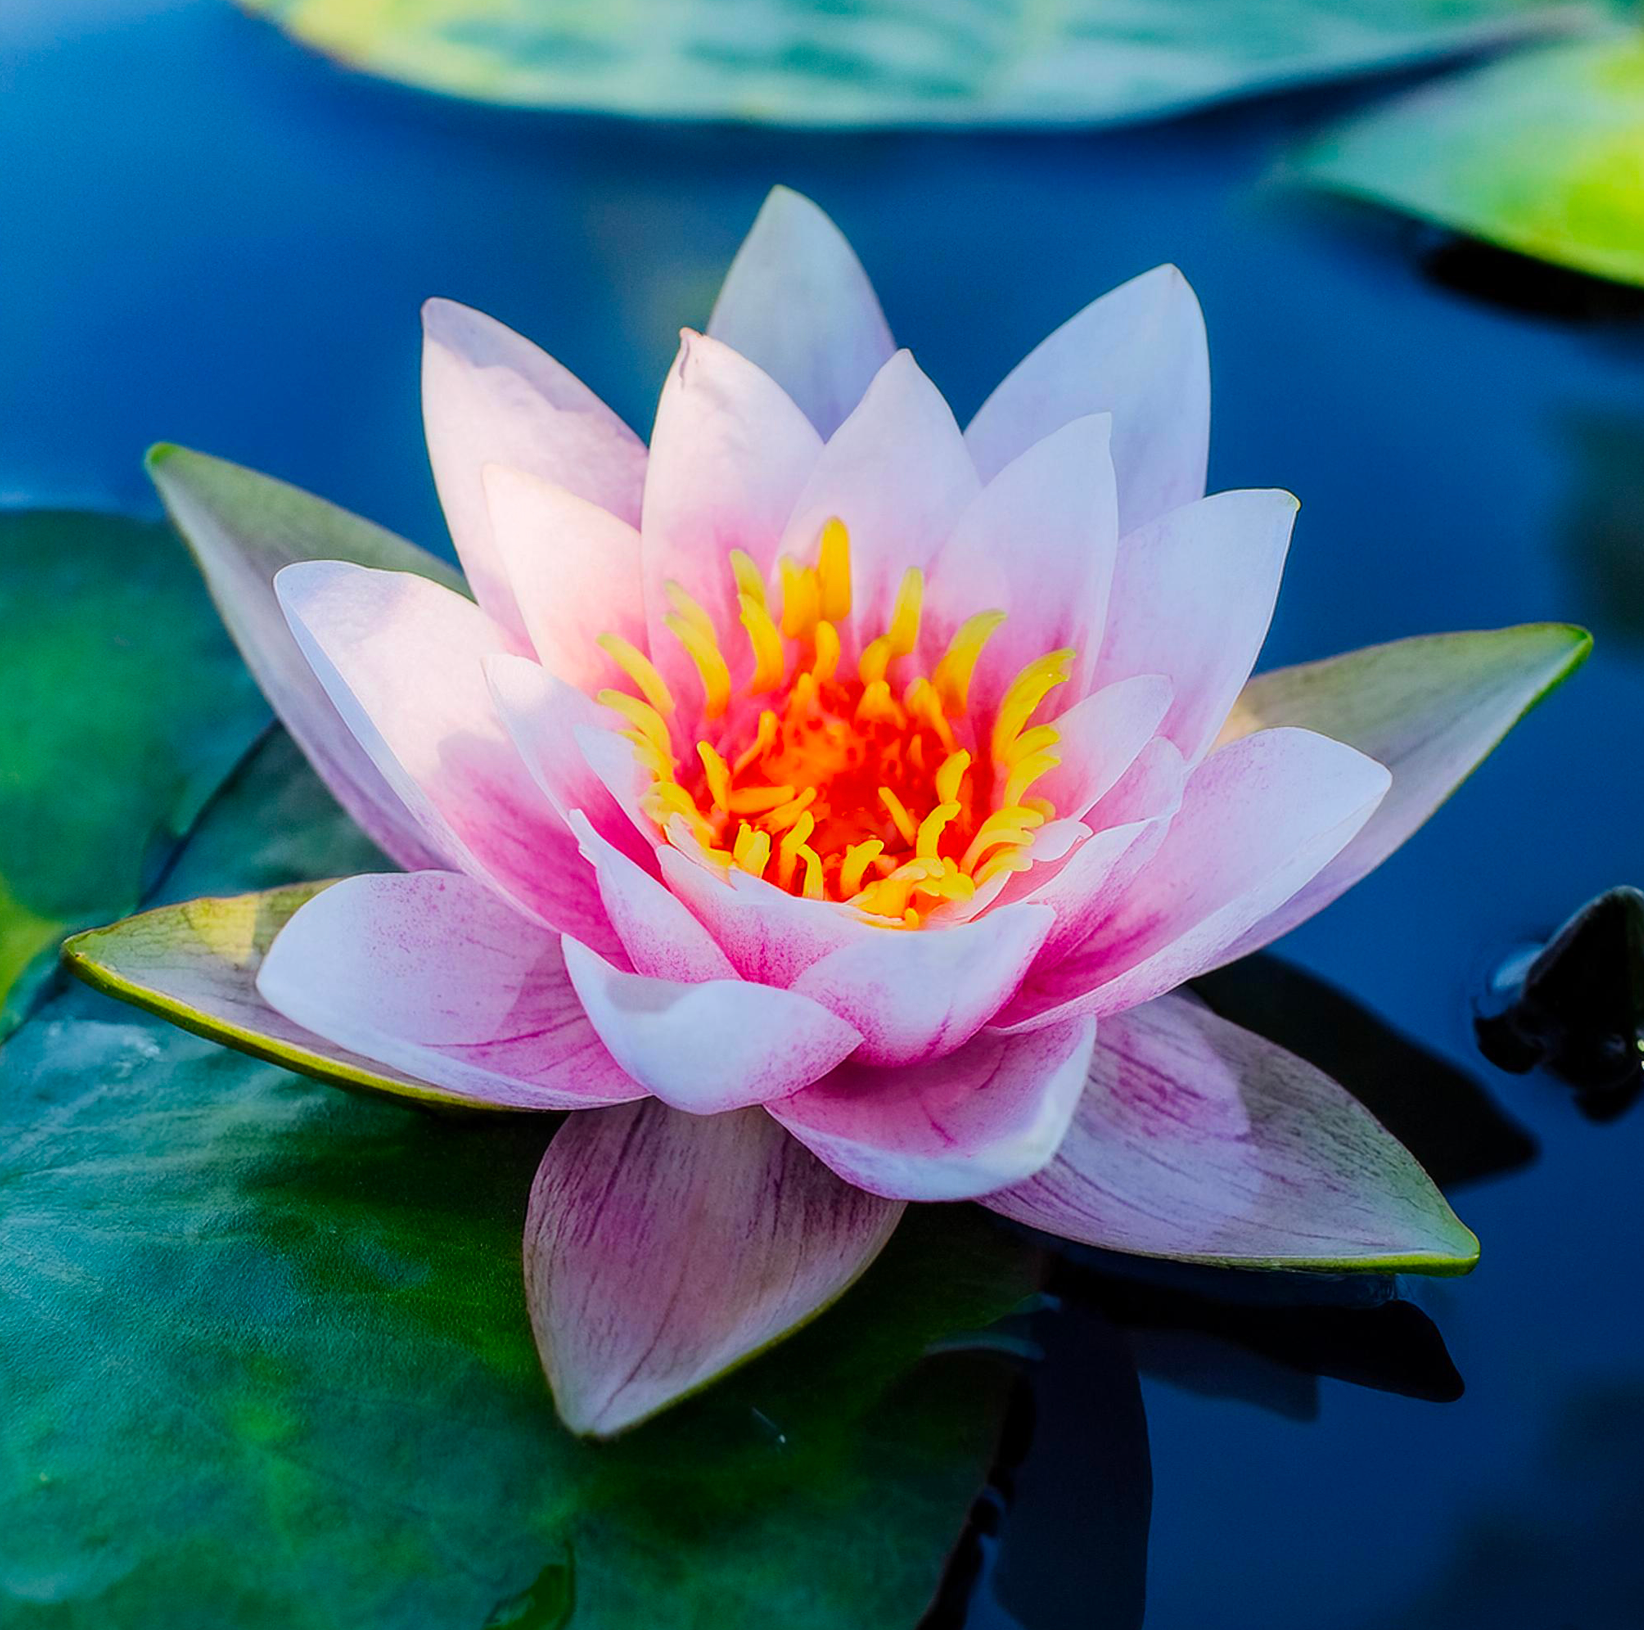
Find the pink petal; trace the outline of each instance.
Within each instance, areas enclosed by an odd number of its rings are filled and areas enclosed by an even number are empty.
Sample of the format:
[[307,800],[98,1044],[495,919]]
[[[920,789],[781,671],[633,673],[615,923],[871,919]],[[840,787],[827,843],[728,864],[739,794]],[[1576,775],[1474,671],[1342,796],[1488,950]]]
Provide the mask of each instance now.
[[976,919],[949,927],[867,929],[864,937],[815,961],[794,980],[792,987],[842,1017],[862,1035],[859,1062],[886,1067],[921,1063],[956,1051],[1012,997],[1055,920],[1047,907],[1023,903],[993,910]]
[[1084,694],[1101,645],[1118,537],[1114,474],[1109,451],[1110,417],[1100,414],[1076,419],[1025,451],[994,476],[964,511],[930,568],[923,643],[929,661],[936,661],[957,627],[977,613],[998,608],[1008,615],[987,643],[971,684],[969,709],[987,722],[1005,688],[1026,664],[1052,651],[1071,647],[1077,654],[1071,682],[1062,691],[1063,706]]
[[647,638],[641,596],[641,539],[636,528],[568,490],[506,466],[487,465],[483,477],[494,546],[534,650],[544,667],[566,682],[593,694],[602,686],[628,683],[621,670],[595,642],[604,633],[616,634],[644,651]]
[[257,976],[257,990],[277,1013],[341,1048],[480,1102],[526,1109],[580,1108],[641,1098],[644,1090],[620,1070],[594,1032],[571,985],[557,938],[534,927],[487,890],[455,873],[357,876],[334,884],[301,908],[275,939]]
[[533,1186],[525,1233],[525,1284],[536,1340],[560,1416],[573,1432],[608,1437],[660,1411],[790,1333],[844,1293],[887,1243],[903,1208],[844,1185],[757,1109],[702,1119],[650,1104],[575,1116],[554,1136]]
[[688,983],[625,972],[568,936],[564,942],[566,966],[591,1023],[624,1070],[664,1102],[693,1113],[713,1114],[790,1095],[825,1074],[854,1050],[861,1037],[848,1023],[801,995],[735,978]]
[[974,1198],[1036,1172],[1056,1154],[1083,1091],[1096,1034],[1095,1021],[1083,1018],[1020,1037],[980,1036],[943,1059],[889,1072],[850,1062],[802,1093],[767,1106],[769,1113],[846,1181],[869,1192],[895,1198],[940,1201]]
[[1165,674],[1173,685],[1173,702],[1162,731],[1194,762],[1207,751],[1251,671],[1271,621],[1297,505],[1288,492],[1224,491],[1166,515],[1123,539],[1115,573],[1110,627],[1097,668],[1097,683],[1104,685],[1135,674]]
[[709,933],[680,901],[639,865],[599,835],[580,809],[570,812],[569,822],[586,858],[595,866],[601,900],[629,961],[637,973],[662,980],[692,982],[735,979],[737,973]]
[[1255,734],[1216,752],[1194,773],[1162,845],[1111,913],[1086,941],[1052,968],[1036,971],[997,1022],[1008,1033],[1084,1013],[1109,1015],[1148,1001],[1220,961],[1228,946],[1300,888],[1364,825],[1389,785],[1386,769],[1352,749],[1308,731],[1285,729]]
[[783,550],[806,562],[815,561],[821,529],[829,518],[839,517],[851,533],[852,625],[865,641],[885,631],[900,581],[908,567],[928,567],[981,485],[947,403],[905,350],[885,362],[857,407],[828,442],[796,502],[782,542]]
[[643,514],[644,594],[652,657],[685,701],[700,696],[694,668],[663,621],[671,608],[662,585],[675,580],[706,609],[727,642],[741,631],[728,553],[741,548],[768,574],[786,521],[820,454],[822,441],[802,412],[767,374],[721,341],[686,331],[659,403],[646,482]]
[[895,348],[868,277],[839,229],[812,201],[780,185],[772,189],[731,265],[706,331],[758,365],[783,388],[826,438],[858,404],[873,377]]
[[1138,675],[1119,681],[1089,695],[1051,721],[1059,736],[1051,751],[1062,761],[1035,786],[1034,791],[1050,800],[1061,819],[1081,820],[1120,780],[1157,734],[1172,704],[1171,682],[1158,675]]
[[1249,1267],[1464,1272],[1476,1261],[1477,1244],[1412,1157],[1342,1088],[1298,1057],[1215,1016],[1191,999],[1167,996],[1102,1023],[1089,1084],[1056,1157],[1035,1177],[984,1199],[990,1208],[1021,1223],[1100,1248],[1184,1260]]
[[1222,735],[1226,741],[1272,725],[1302,725],[1351,744],[1389,767],[1392,788],[1360,834],[1296,894],[1229,948],[1224,961],[1262,947],[1317,912],[1384,860],[1425,821],[1525,713],[1584,661],[1592,644],[1584,630],[1554,623],[1487,631],[1418,637],[1258,676],[1245,688]]
[[492,318],[450,301],[435,299],[424,304],[423,409],[429,452],[440,500],[460,559],[480,602],[516,644],[524,644],[525,630],[492,538],[482,479],[485,464],[504,464],[563,487],[631,523],[637,522],[646,460],[644,444],[587,387],[545,353]]
[[296,643],[274,593],[273,578],[284,567],[309,558],[333,558],[408,571],[456,586],[460,580],[444,563],[365,520],[269,477],[185,449],[166,447],[151,453],[148,467],[170,515],[195,554],[220,613],[269,702],[338,801],[365,833],[396,862],[410,870],[449,865],[452,859],[434,846],[345,724]]
[[1117,475],[1120,535],[1204,494],[1209,424],[1209,370],[1203,318],[1193,292],[1176,267],[1161,266],[1111,291],[1057,329],[1021,362],[989,397],[966,430],[966,439],[982,477],[990,478],[1029,447],[1078,416],[1111,411],[1114,421],[1112,456]]
[[498,718],[483,666],[500,648],[501,635],[489,618],[470,602],[421,578],[328,562],[304,562],[281,571],[276,589],[296,639],[346,723],[435,846],[464,870],[495,887],[540,923],[612,946],[591,871],[580,859],[568,829],[536,786]]

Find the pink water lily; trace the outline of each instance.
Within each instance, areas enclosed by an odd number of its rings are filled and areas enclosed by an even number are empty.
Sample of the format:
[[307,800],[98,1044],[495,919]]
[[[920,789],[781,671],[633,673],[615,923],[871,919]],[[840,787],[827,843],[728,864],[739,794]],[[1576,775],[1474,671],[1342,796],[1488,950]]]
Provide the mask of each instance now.
[[891,335],[860,264],[814,205],[777,190],[736,258],[705,333],[685,333],[646,445],[560,365],[491,319],[441,300],[427,306],[423,401],[434,475],[474,600],[408,546],[289,488],[177,449],[156,452],[155,476],[269,698],[342,803],[405,872],[354,877],[308,894],[267,946],[227,946],[234,902],[198,902],[185,946],[155,929],[77,953],[110,986],[310,1072],[430,1097],[515,1109],[575,1110],[551,1140],[530,1199],[524,1254],[532,1322],[561,1416],[576,1431],[609,1435],[651,1414],[789,1332],[842,1293],[885,1245],[906,1202],[976,1199],[1007,1217],[1091,1245],[1174,1258],[1269,1267],[1465,1270],[1477,1245],[1412,1158],[1344,1091],[1301,1060],[1217,1017],[1179,986],[1307,919],[1389,854],[1586,648],[1581,632],[1553,625],[1413,640],[1248,681],[1271,616],[1297,504],[1283,491],[1204,493],[1209,409],[1204,324],[1186,281],[1162,267],[1097,300],[1031,352],[961,431],[942,395]]

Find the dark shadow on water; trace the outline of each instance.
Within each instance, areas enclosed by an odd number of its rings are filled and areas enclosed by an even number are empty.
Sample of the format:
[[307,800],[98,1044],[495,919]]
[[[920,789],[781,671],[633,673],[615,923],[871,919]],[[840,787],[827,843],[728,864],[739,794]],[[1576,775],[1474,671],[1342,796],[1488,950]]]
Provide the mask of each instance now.
[[1585,406],[1556,416],[1556,438],[1568,451],[1572,471],[1557,528],[1561,565],[1576,581],[1576,614],[1601,638],[1616,638],[1637,650],[1644,647],[1644,412]]
[[1644,290],[1603,279],[1438,228],[1417,228],[1417,249],[1424,272],[1434,283],[1508,310],[1575,322],[1644,322]]

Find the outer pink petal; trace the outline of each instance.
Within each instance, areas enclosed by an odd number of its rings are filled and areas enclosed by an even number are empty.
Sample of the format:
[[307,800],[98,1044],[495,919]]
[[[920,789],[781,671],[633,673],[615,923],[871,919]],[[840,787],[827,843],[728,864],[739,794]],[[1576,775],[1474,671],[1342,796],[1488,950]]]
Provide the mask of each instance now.
[[970,688],[970,710],[987,720],[1007,685],[1026,664],[1054,650],[1071,647],[1077,654],[1071,681],[1061,694],[1064,706],[1085,693],[1102,641],[1118,539],[1115,479],[1109,449],[1111,418],[1099,415],[1076,419],[1032,446],[1000,471],[968,506],[930,567],[923,641],[929,662],[937,660],[955,630],[971,615],[995,608],[1008,613],[985,647]]
[[873,377],[895,348],[867,275],[839,229],[812,201],[780,185],[770,192],[730,268],[706,331],[755,363],[778,382],[826,438],[857,405]]
[[588,861],[595,867],[601,899],[629,962],[637,973],[662,980],[692,982],[737,978],[736,971],[708,932],[681,901],[639,865],[599,835],[581,810],[570,813],[570,824]]
[[265,1000],[286,1018],[340,1047],[448,1090],[483,1102],[527,1109],[581,1108],[635,1099],[644,1091],[617,1066],[591,1027],[567,976],[558,939],[534,927],[482,887],[455,873],[359,876],[336,883],[301,908],[276,938],[258,973],[257,988]]
[[1271,621],[1298,502],[1288,492],[1252,490],[1222,492],[1168,514],[1123,539],[1115,574],[1110,625],[1097,668],[1097,682],[1104,685],[1135,674],[1166,674],[1173,685],[1173,703],[1162,730],[1194,762],[1209,748],[1254,664]]
[[645,605],[653,659],[680,691],[681,702],[699,697],[694,668],[663,621],[671,609],[662,585],[675,580],[707,610],[724,638],[739,630],[738,610],[728,556],[731,549],[743,549],[768,573],[784,526],[822,450],[822,441],[802,412],[767,374],[721,341],[686,331],[659,403],[644,496],[643,532]]
[[350,731],[296,643],[274,593],[273,578],[283,568],[301,560],[331,558],[414,571],[457,588],[461,581],[447,565],[369,522],[294,487],[227,462],[179,448],[163,446],[149,454],[149,470],[171,516],[193,551],[220,613],[269,702],[344,809],[394,861],[409,870],[451,865],[452,856],[437,850]]
[[840,1176],[857,1187],[888,1197],[934,1201],[970,1199],[1033,1174],[1055,1155],[1083,1092],[1096,1034],[1095,1022],[1085,1018],[1016,1038],[981,1035],[947,1058],[887,1072],[850,1063],[796,1096],[766,1106],[770,1113]]
[[1224,741],[1277,723],[1303,725],[1353,745],[1388,766],[1393,778],[1392,790],[1357,837],[1298,893],[1229,949],[1227,960],[1265,945],[1320,910],[1376,866],[1415,831],[1523,715],[1585,660],[1592,643],[1585,631],[1565,625],[1543,624],[1497,630],[1418,637],[1258,676],[1244,690],[1224,731]]
[[902,575],[909,567],[927,567],[981,486],[948,404],[906,351],[899,351],[881,368],[860,403],[828,443],[795,504],[781,548],[806,562],[815,561],[821,529],[830,517],[841,518],[850,532],[853,602],[850,623],[865,641],[884,631]]
[[1307,1063],[1215,1016],[1190,999],[1166,996],[1102,1024],[1089,1083],[1069,1133],[1052,1162],[1040,1174],[983,1201],[1006,1217],[1088,1245],[1146,1255],[1251,1267],[1465,1272],[1477,1258],[1477,1243],[1410,1155],[1342,1088]]
[[435,845],[469,873],[492,885],[545,926],[572,931],[605,947],[613,943],[589,868],[581,861],[568,829],[536,786],[497,716],[485,678],[484,661],[497,652],[502,637],[488,617],[470,602],[421,578],[327,562],[306,562],[282,570],[276,587],[294,635],[344,720]]
[[495,552],[539,661],[559,678],[592,694],[603,685],[627,683],[617,666],[596,643],[600,635],[613,632],[644,651],[647,638],[641,596],[641,539],[637,529],[592,502],[509,466],[487,465],[483,474]]
[[1208,452],[1209,372],[1203,317],[1192,291],[1176,267],[1164,265],[1111,291],[1057,329],[1018,365],[983,404],[965,433],[978,469],[988,479],[1026,449],[1078,416],[1109,411],[1114,416],[1113,461],[1117,472],[1121,536],[1164,512],[1203,496]]
[[631,746],[610,732],[611,713],[581,691],[561,681],[532,660],[504,653],[487,658],[484,669],[498,715],[525,767],[560,817],[567,822],[573,810],[581,810],[601,835],[647,869],[654,870],[652,828],[643,836],[617,799],[586,758],[579,732],[615,739],[627,763],[632,763]]
[[1385,768],[1348,747],[1305,730],[1274,730],[1247,737],[1211,755],[1193,776],[1162,845],[1111,914],[1088,939],[1051,969],[1036,971],[997,1023],[1010,1032],[1084,1013],[1110,1015],[1148,1001],[1217,962],[1228,947],[1303,885],[1361,829],[1386,791],[1390,779]]
[[457,551],[481,604],[519,645],[526,633],[492,538],[482,479],[486,463],[506,464],[566,488],[632,523],[637,521],[646,460],[644,444],[590,390],[544,352],[493,319],[449,300],[431,300],[424,305],[423,408],[429,452],[438,491]]
[[893,1232],[903,1208],[841,1182],[757,1109],[707,1118],[681,1115],[655,1103],[572,1117],[553,1138],[533,1186],[525,1233],[525,1284],[537,1344],[561,1418],[574,1432],[605,1438],[651,1416],[782,1338],[838,1298],[870,1264]]
[[800,994],[733,978],[687,983],[625,972],[567,936],[564,942],[566,966],[589,1019],[623,1069],[664,1102],[693,1113],[713,1114],[789,1095],[824,1075],[853,1051],[861,1038],[850,1025]]
[[914,930],[868,929],[865,936],[812,964],[794,980],[792,987],[837,1014],[861,1033],[860,1063],[882,1066],[918,1064],[953,1052],[971,1038],[1014,994],[1055,920],[1048,907],[1022,903],[1001,907],[971,921],[950,927]]

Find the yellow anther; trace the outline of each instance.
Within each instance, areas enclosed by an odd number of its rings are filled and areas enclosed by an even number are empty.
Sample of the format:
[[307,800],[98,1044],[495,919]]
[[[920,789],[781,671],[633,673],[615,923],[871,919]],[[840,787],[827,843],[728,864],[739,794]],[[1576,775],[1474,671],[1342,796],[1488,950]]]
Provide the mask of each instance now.
[[774,711],[768,709],[761,711],[755,741],[737,757],[734,767],[734,773],[739,776],[774,744],[780,725],[779,717]]
[[809,806],[816,800],[816,788],[807,788],[796,797],[772,810],[765,815],[761,823],[767,831],[776,832],[797,826],[801,821],[811,823],[804,828],[806,837],[814,826],[814,818],[808,814]]
[[910,813],[895,793],[888,787],[882,785],[879,789],[879,798],[886,808],[896,828],[905,842],[911,845],[916,841],[918,829]]
[[703,765],[709,791],[715,806],[722,810],[729,810],[731,790],[729,768],[721,754],[707,741],[698,741],[697,751]]
[[816,703],[819,687],[814,672],[807,670],[798,674],[791,688],[787,708],[788,717],[798,719],[810,713]]
[[839,518],[831,518],[825,523],[821,534],[817,572],[819,580],[821,617],[836,624],[849,615],[851,607],[851,575],[849,533]]
[[776,809],[794,799],[794,789],[788,785],[759,786],[737,789],[731,792],[726,804],[727,812],[739,815],[759,815]]
[[932,681],[949,716],[962,716],[967,709],[969,689],[976,664],[986,643],[1005,620],[1005,612],[994,610],[972,616],[956,631],[932,676]]
[[867,684],[858,702],[854,717],[862,722],[887,721],[900,727],[906,720],[905,713],[892,695],[888,683],[880,679]]
[[1028,788],[1041,777],[1060,765],[1061,759],[1056,755],[1046,752],[1032,754],[1017,761],[1011,768],[1003,795],[1004,802],[1008,805],[1020,804]]
[[761,878],[769,862],[772,844],[770,835],[742,822],[733,846],[733,861],[740,869]]
[[738,597],[741,621],[748,635],[755,662],[755,671],[749,683],[749,693],[758,694],[778,688],[785,676],[785,656],[779,632],[763,602],[743,591]]
[[862,880],[869,864],[884,851],[884,843],[876,838],[848,845],[839,875],[839,891],[846,899],[858,893],[862,886]]
[[904,703],[911,717],[920,720],[934,733],[945,748],[951,750],[954,742],[953,733],[944,713],[938,693],[926,677],[918,676],[911,682],[904,694]]
[[605,688],[598,693],[597,701],[622,715],[665,756],[669,755],[671,744],[667,726],[659,712],[649,704],[624,692]]
[[960,870],[973,873],[982,856],[1001,843],[1019,845],[1029,842],[1033,830],[1043,824],[1044,816],[1037,811],[1021,806],[1006,806],[988,816],[978,829],[960,862]]
[[1055,806],[1053,801],[1040,795],[1022,799],[1022,806],[1029,812],[1037,815],[1040,823],[1055,816]]
[[817,853],[807,844],[800,844],[796,852],[804,864],[805,870],[802,892],[804,898],[819,900],[824,898],[824,874],[821,860]]
[[762,607],[767,606],[766,589],[764,578],[756,562],[744,550],[732,549],[729,556],[734,580],[739,596],[746,595]]
[[945,802],[938,805],[925,816],[918,826],[915,847],[917,856],[935,859],[942,833],[947,825],[960,814],[961,806],[956,802]]
[[677,762],[671,755],[662,753],[651,739],[638,729],[620,732],[624,738],[633,744],[637,761],[659,781],[672,781]]
[[896,596],[890,626],[887,632],[893,655],[900,656],[912,652],[917,642],[922,608],[923,574],[919,568],[909,568],[904,575]]
[[882,635],[869,642],[863,650],[858,662],[858,675],[864,685],[870,686],[883,681],[888,665],[893,653],[889,635]]
[[704,844],[704,853],[709,860],[721,866],[727,867],[735,863],[733,853],[722,848]]
[[778,845],[778,884],[786,890],[791,886],[799,859],[799,851],[805,846],[815,827],[814,818],[807,812],[802,812],[794,824],[783,836]]
[[706,632],[685,614],[676,613],[664,618],[665,624],[680,642],[697,668],[704,689],[704,713],[709,719],[723,716],[729,704],[731,691],[730,674],[724,658],[718,647],[710,624]]
[[668,579],[664,583],[664,592],[675,614],[694,626],[710,641],[717,642],[717,633],[711,618],[701,604],[691,596],[677,580]]
[[646,701],[662,715],[671,715],[675,709],[675,701],[660,673],[647,657],[628,641],[613,633],[604,633],[595,641],[639,688]]
[[802,567],[790,557],[783,556],[778,561],[782,591],[781,631],[788,638],[799,639],[808,636],[820,617],[820,584],[815,569]]
[[[1001,762],[1008,766],[1018,764],[1028,757],[1055,745],[1060,739],[1059,733],[1052,725],[1039,725],[1023,731],[1011,743]],[[1020,800],[1005,800],[1010,803]]]
[[934,784],[938,798],[945,803],[958,800],[963,779],[971,763],[971,754],[966,750],[961,749],[950,754],[940,766],[934,779]]
[[1069,649],[1047,654],[1026,665],[1012,682],[1002,699],[992,732],[991,748],[995,761],[1005,761],[1010,747],[1033,713],[1052,689],[1068,680],[1075,653]]
[[825,620],[818,623],[815,630],[814,659],[810,671],[818,684],[827,683],[835,677],[840,659],[840,641],[834,622]]
[[1028,870],[1032,863],[1029,857],[1018,849],[1010,849],[994,857],[976,873],[975,879],[977,886],[982,886],[1002,872],[1017,873]]

